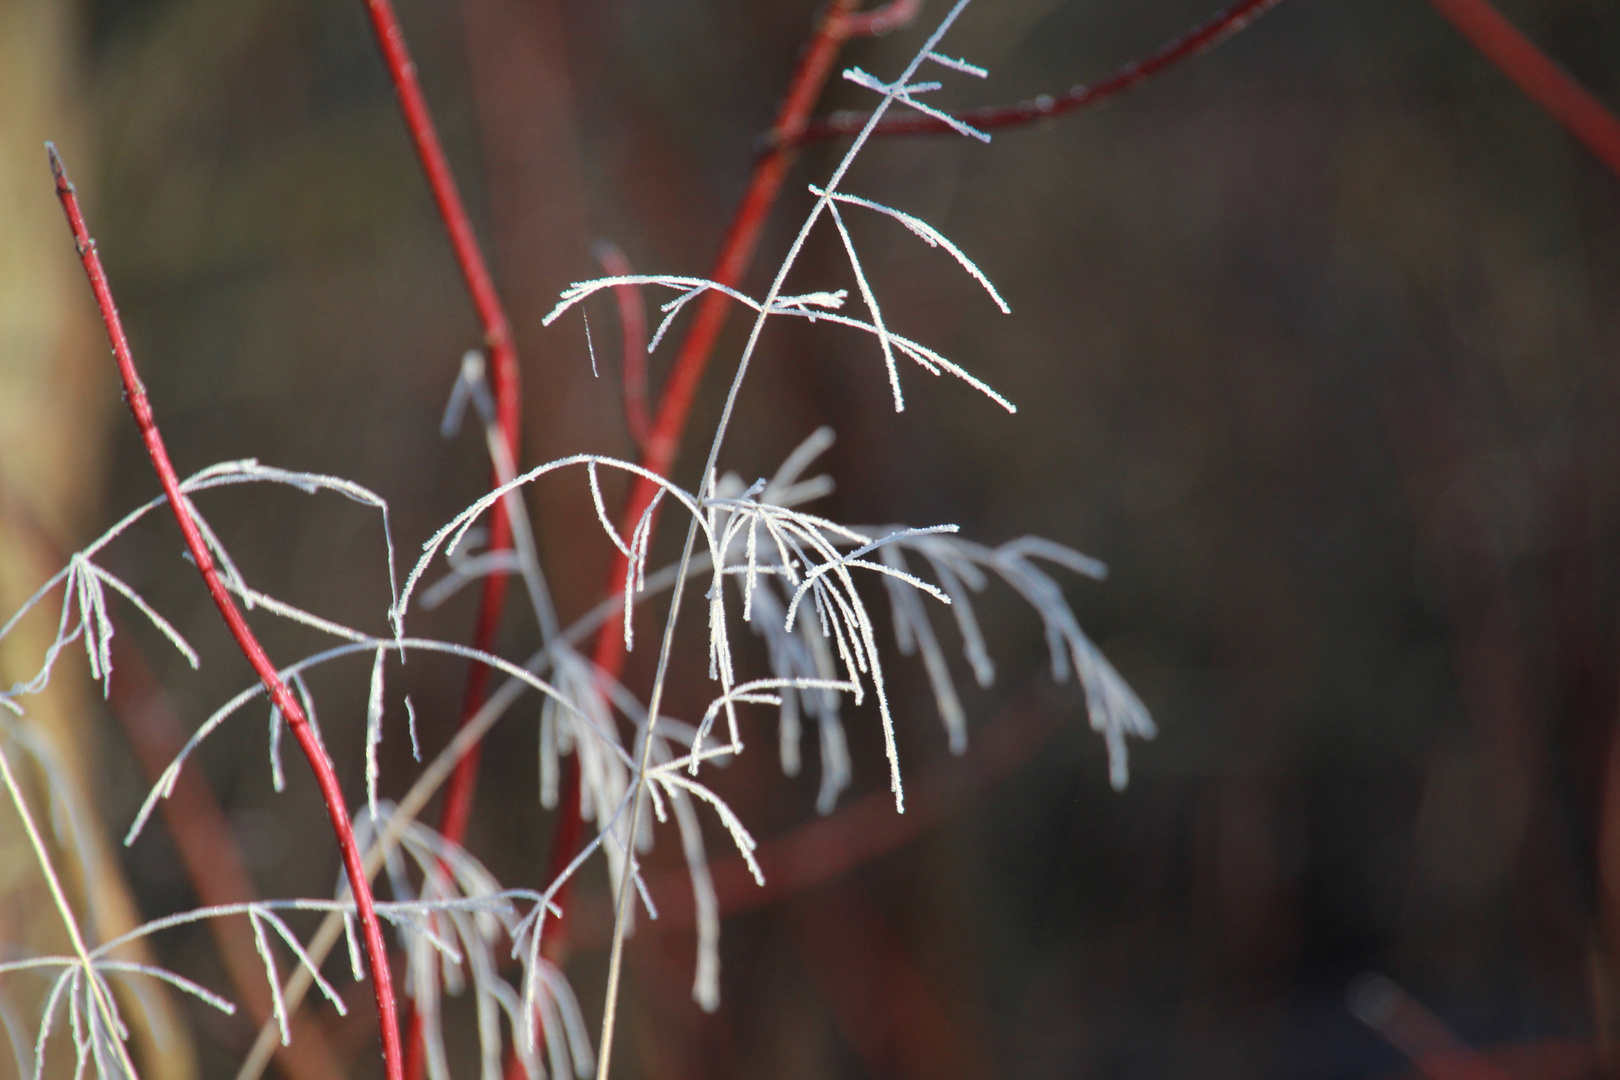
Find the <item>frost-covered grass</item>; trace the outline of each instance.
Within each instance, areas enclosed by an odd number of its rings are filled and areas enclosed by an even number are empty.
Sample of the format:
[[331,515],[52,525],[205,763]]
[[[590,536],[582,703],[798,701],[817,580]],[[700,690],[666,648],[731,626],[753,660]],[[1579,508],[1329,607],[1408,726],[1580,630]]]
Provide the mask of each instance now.
[[[852,69],[844,77],[878,97],[869,122],[826,181],[809,187],[816,200],[762,297],[682,274],[614,275],[569,286],[546,323],[623,286],[674,290],[647,350],[655,350],[692,299],[719,289],[754,313],[695,491],[622,459],[581,453],[522,469],[506,454],[478,353],[463,362],[444,421],[453,436],[470,404],[480,418],[499,484],[428,537],[398,585],[387,499],[347,480],[235,461],[197,471],[180,488],[230,591],[245,608],[299,623],[332,638],[332,645],[279,668],[314,725],[318,720],[307,674],[323,664],[370,662],[366,715],[325,721],[365,725],[365,789],[354,817],[369,873],[385,878],[392,899],[377,906],[405,957],[404,984],[423,1026],[427,1075],[442,1080],[451,1072],[441,1029],[442,995],[472,992],[484,1080],[498,1080],[509,1044],[526,1075],[609,1073],[624,941],[637,911],[656,919],[638,862],[671,820],[690,873],[698,924],[693,997],[705,1010],[720,1007],[719,906],[708,870],[702,815],[711,815],[762,883],[748,827],[705,780],[709,766],[750,761],[740,733],[739,710],[764,705],[779,715],[778,761],[784,774],[798,774],[806,719],[818,729],[821,813],[833,813],[852,776],[841,706],[876,700],[896,813],[904,811],[903,772],[885,674],[886,645],[862,579],[881,582],[898,651],[921,658],[953,753],[968,747],[969,729],[938,620],[949,613],[967,666],[981,687],[994,681],[993,647],[974,612],[974,598],[997,577],[1032,606],[1046,632],[1054,678],[1083,682],[1091,724],[1107,741],[1113,786],[1127,782],[1127,736],[1152,737],[1153,725],[1141,703],[1083,631],[1053,570],[1100,580],[1101,564],[1052,540],[1029,537],[991,546],[961,537],[955,525],[867,527],[838,523],[807,508],[833,490],[831,478],[810,473],[834,433],[817,429],[767,477],[720,470],[728,431],[767,322],[782,317],[824,322],[866,335],[887,375],[896,411],[905,408],[900,361],[958,380],[1008,412],[1015,406],[961,363],[890,327],[844,218],[853,211],[885,215],[952,259],[986,291],[986,318],[1011,309],[970,256],[914,214],[842,188],[871,131],[892,108],[945,117],[922,99],[946,78],[983,77],[983,68],[937,51],[967,0],[959,0],[893,81]],[[33,677],[0,693],[9,712],[0,769],[74,946],[72,954],[20,958],[0,966],[9,979],[36,972],[53,980],[27,1049],[37,1077],[57,1041],[69,1042],[79,1072],[117,1080],[134,1075],[112,980],[149,991],[153,979],[230,1012],[226,994],[160,968],[113,959],[116,947],[192,921],[246,915],[273,995],[275,1028],[285,1044],[289,1015],[312,984],[341,1012],[345,1004],[320,967],[339,937],[347,941],[352,977],[364,979],[347,880],[330,897],[288,898],[192,911],[149,922],[118,942],[85,941],[10,762],[31,749],[25,700],[48,685],[57,659],[77,640],[104,690],[113,678],[108,589],[157,627],[194,667],[198,654],[167,619],[96,560],[161,498],[138,508],[70,560],[0,632],[61,591],[56,638]],[[343,496],[380,514],[391,600],[375,634],[278,600],[248,583],[194,500],[221,486],[266,483]],[[539,802],[556,807],[566,758],[574,757],[589,842],[557,879],[540,892],[506,889],[471,854],[416,819],[467,748],[530,692],[538,695]],[[380,743],[406,737],[420,762],[416,706],[406,698],[407,731],[387,732],[388,668],[433,651],[486,663],[507,680],[395,804],[379,797]],[[552,472],[572,475],[589,488],[601,528],[628,565],[621,590],[573,626],[558,624],[520,490]],[[567,917],[555,901],[567,880],[598,856],[606,862],[617,903],[601,1032],[594,1050],[567,978],[540,953],[546,920]],[[536,651],[521,662],[408,632],[412,614],[491,574],[517,575],[542,636]],[[576,646],[609,620],[634,649],[642,606],[668,592],[665,618],[652,632],[659,659],[652,684],[640,692],[596,667]],[[685,720],[663,713],[677,638],[704,633],[712,701]],[[256,682],[207,716],[143,803],[124,840],[134,842],[201,742],[226,723],[240,723],[266,689]],[[788,292],[807,238],[830,227],[847,255],[848,283]],[[659,490],[628,536],[614,526],[599,477],[605,469],[642,477]],[[659,509],[685,517],[686,543],[673,566],[649,567]],[[513,551],[479,552],[483,520],[499,502],[513,520]],[[274,786],[283,790],[282,713],[270,707],[266,745]],[[744,672],[734,640],[743,627],[764,641],[765,672]],[[325,926],[302,940],[282,916],[289,911],[325,913]],[[702,631],[684,604],[701,581]],[[961,134],[988,141],[989,135],[957,123]],[[292,958],[285,985],[277,954]],[[864,311],[849,315],[851,286]],[[9,1011],[13,1045],[26,1057]]]

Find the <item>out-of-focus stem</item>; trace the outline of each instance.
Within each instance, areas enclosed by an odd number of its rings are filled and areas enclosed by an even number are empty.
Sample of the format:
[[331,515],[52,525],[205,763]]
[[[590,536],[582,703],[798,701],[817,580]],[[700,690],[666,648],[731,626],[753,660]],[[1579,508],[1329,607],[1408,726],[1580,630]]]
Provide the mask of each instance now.
[[1613,113],[1497,11],[1487,0],[1430,0],[1434,7],[1472,43],[1481,54],[1511,79],[1532,100],[1593,153],[1616,177],[1620,177],[1620,122]]
[[402,1063],[396,1006],[386,948],[371,891],[340,786],[329,757],[296,698],[282,680],[221,580],[211,553],[191,513],[190,503],[182,492],[139,375],[94,241],[89,236],[74,189],[53,146],[47,147],[59,197],[111,342],[128,404],[189,551],[216,606],[239,647],[279,709],[315,774],[353,891],[373,980],[387,1080],[402,1080]]

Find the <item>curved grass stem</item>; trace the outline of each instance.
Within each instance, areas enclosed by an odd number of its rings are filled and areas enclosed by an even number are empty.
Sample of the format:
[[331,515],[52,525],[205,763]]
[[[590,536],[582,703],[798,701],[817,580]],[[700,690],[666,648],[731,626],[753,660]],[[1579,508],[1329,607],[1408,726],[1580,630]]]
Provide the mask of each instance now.
[[124,387],[124,394],[189,551],[216,606],[239,647],[287,723],[316,776],[359,912],[368,962],[372,972],[387,1080],[403,1080],[402,1059],[395,1000],[386,946],[346,804],[329,755],[309,723],[300,702],[284,682],[250,628],[222,580],[170,460],[122,325],[94,240],[89,236],[75,191],[53,146],[47,147],[57,191],[109,337]]
[[[742,386],[765,325],[809,235],[824,211],[830,206],[834,192],[895,97],[895,88],[907,85],[971,0],[957,0],[895,82],[830,177],[776,272],[748,335],[707,455],[700,494],[705,500],[715,496],[710,484]],[[687,574],[692,560],[699,529],[699,517],[695,515],[689,525],[660,648],[657,668],[647,707],[648,719],[626,833],[627,838],[636,836],[647,795],[649,766]],[[622,969],[623,951],[635,861],[632,853],[625,858],[618,890],[618,912],[614,922],[596,1080],[608,1080]],[[830,11],[840,12],[838,22],[843,25],[842,10],[835,1]]]

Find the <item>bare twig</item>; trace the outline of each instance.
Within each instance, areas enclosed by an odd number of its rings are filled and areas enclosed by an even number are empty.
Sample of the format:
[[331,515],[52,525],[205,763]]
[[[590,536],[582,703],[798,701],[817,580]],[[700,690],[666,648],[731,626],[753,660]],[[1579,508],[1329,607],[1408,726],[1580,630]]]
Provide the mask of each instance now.
[[[190,883],[204,906],[217,907],[259,900],[222,807],[205,780],[190,770],[177,774],[172,792],[160,808]],[[110,684],[109,705],[128,736],[148,782],[157,783],[185,744],[175,706],[157,679],[142,649],[126,635],[117,635],[110,644],[120,678]],[[265,987],[259,958],[249,929],[239,920],[213,919],[206,921],[226,970],[255,1023],[274,1026],[272,997]],[[277,1057],[291,1080],[339,1080],[340,1073],[322,1029],[298,1016],[299,1030],[292,1044],[277,1049]],[[25,504],[6,499],[0,491],[0,503],[9,503],[41,551],[59,564],[67,560],[62,547]]]
[[[982,131],[1010,128],[1094,106],[1130,90],[1170,68],[1205,51],[1245,28],[1248,24],[1277,4],[1281,0],[1242,0],[1142,59],[1130,62],[1099,82],[1075,86],[1061,94],[1040,96],[1008,105],[984,107],[951,114],[952,119]],[[858,133],[870,118],[869,112],[842,112],[808,123],[792,141],[795,145]],[[887,115],[874,130],[873,135],[949,134],[958,130],[942,119],[915,112]],[[763,141],[774,150],[783,144],[783,135],[775,129]]]
[[[771,131],[775,145],[757,159],[746,192],[728,229],[709,279],[726,287],[737,287],[749,266],[765,222],[776,201],[796,144],[833,70],[838,53],[857,26],[851,26],[858,0],[831,0],[807,44]],[[664,389],[642,462],[647,471],[667,476],[675,458],[694,397],[725,320],[729,302],[722,290],[711,290],[693,304],[696,309]],[[634,481],[621,521],[621,532],[633,531],[658,489],[654,482],[640,477]],[[622,637],[605,629],[598,639],[595,663],[615,678],[622,670],[624,655]],[[620,555],[609,574],[609,582],[623,581],[627,561]]]
[[[496,407],[496,422],[508,461],[517,461],[521,417],[518,364],[510,324],[463,203],[421,89],[400,22],[390,0],[367,0],[367,10],[407,127],[482,326]],[[458,844],[464,838],[474,800],[481,748],[476,744],[460,761],[446,789],[438,828],[442,835]],[[493,574],[484,579],[472,646],[485,653],[493,649],[503,614],[507,575]],[[482,663],[469,665],[459,724],[464,726],[485,701],[490,671]],[[421,1020],[412,1010],[408,1024],[406,1078],[412,1080],[421,1075],[423,1058]],[[504,501],[492,513],[489,550],[494,553],[511,547],[512,522]],[[491,484],[502,482],[496,474]]]
[[387,1080],[402,1080],[402,1062],[395,999],[386,949],[371,890],[340,786],[328,754],[309,723],[300,702],[283,681],[225,587],[172,466],[120,320],[94,241],[89,236],[74,189],[53,146],[46,144],[59,195],[112,345],[128,404],[191,555],[214,602],[236,642],[287,723],[316,776],[352,889],[363,929],[368,962],[372,972]]
[[[950,757],[930,765],[908,783],[908,811],[897,816],[887,792],[870,792],[824,816],[761,843],[754,856],[766,874],[766,886],[756,883],[740,855],[733,853],[712,858],[709,865],[723,915],[762,908],[839,878],[859,866],[897,850],[926,833],[972,797],[1014,773],[1062,729],[1053,704],[1028,691],[1009,704],[978,733],[965,758]],[[693,925],[696,915],[685,873],[674,869],[648,874],[647,885],[660,914],[650,933],[671,933]],[[582,909],[574,915],[573,941],[581,950],[606,944],[612,929],[600,910]]]
[[[517,461],[521,417],[518,363],[510,325],[434,126],[399,21],[390,0],[367,0],[367,10],[404,119],[482,326],[489,363],[498,426],[510,460]],[[446,791],[439,832],[457,843],[464,837],[476,784],[479,756],[477,748],[462,759]],[[481,651],[492,651],[504,605],[507,577],[496,573],[485,578],[473,643]],[[490,669],[475,663],[470,668],[462,707],[461,724],[477,712],[485,697]],[[511,547],[511,522],[504,503],[493,509],[489,551],[499,551]]]

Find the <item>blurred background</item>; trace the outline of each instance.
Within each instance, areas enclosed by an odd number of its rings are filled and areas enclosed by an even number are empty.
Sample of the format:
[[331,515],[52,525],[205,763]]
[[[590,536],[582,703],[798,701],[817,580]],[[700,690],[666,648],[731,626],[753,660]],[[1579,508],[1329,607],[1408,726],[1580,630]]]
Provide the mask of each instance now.
[[[774,860],[769,891],[723,885],[722,1010],[705,1016],[691,1000],[691,921],[641,925],[632,945],[616,1067],[634,1077],[1591,1077],[1620,1069],[1620,824],[1615,557],[1620,536],[1620,184],[1420,0],[1286,0],[1239,36],[1105,107],[974,141],[912,136],[872,144],[847,188],[924,217],[976,258],[1014,309],[1001,317],[951,261],[885,220],[850,218],[890,326],[940,349],[1019,404],[1010,417],[962,385],[905,371],[908,410],[894,415],[877,347],[832,327],[771,330],[721,466],[760,477],[821,423],[836,428],[828,516],[848,522],[952,523],[987,544],[1038,533],[1105,560],[1110,579],[1068,583],[1080,620],[1154,713],[1160,737],[1132,747],[1130,789],[1114,794],[1075,684],[1052,682],[1038,619],[1004,587],[982,600],[999,680],[983,692],[957,664],[972,723],[968,754],[952,759],[921,668],[890,654],[910,813],[893,817],[875,712],[848,712],[856,784],[830,819],[814,813],[816,771],[780,776],[771,709],[749,716],[758,753],[715,780]],[[8,613],[89,537],[156,492],[56,204],[40,142],[55,138],[75,175],[178,469],[244,457],[353,478],[389,498],[402,557],[488,485],[484,451],[472,433],[441,440],[438,417],[477,327],[357,0],[0,0],[0,596]],[[561,287],[598,273],[592,243],[611,239],[638,271],[705,275],[816,15],[814,0],[400,0],[426,92],[516,325],[524,386],[524,463],[586,450],[629,457],[612,305],[592,308],[597,378],[578,317],[540,327]],[[104,826],[102,870],[82,874],[104,928],[198,904],[194,880],[161,821],[131,849],[117,847],[153,775],[141,748],[182,737],[248,681],[166,522],[153,518],[104,559],[203,648],[200,673],[127,616],[115,692],[104,703],[71,657],[36,712]],[[956,106],[1013,101],[1102,76],[1213,14],[1213,0],[979,0],[945,44],[992,73],[948,82]],[[380,633],[388,594],[375,518],[337,499],[236,490],[202,504],[252,582],[270,593]],[[328,895],[338,866],[307,769],[289,760],[287,793],[272,791],[262,714],[250,710],[206,745],[197,768],[260,895]],[[543,885],[554,819],[536,801],[534,709],[524,705],[491,735],[467,846],[509,886]],[[1620,9],[1602,0],[1501,0],[1502,11],[1602,99],[1620,103]],[[539,543],[565,621],[600,598],[611,555],[578,476],[530,492]],[[170,1043],[151,1057],[171,1080],[233,1076],[255,1026],[176,999]],[[326,738],[359,802],[367,662],[315,679]],[[569,971],[595,1031],[605,970],[606,880],[598,867],[575,894]],[[0,844],[0,927],[12,942],[47,942],[55,919],[12,825]],[[828,141],[797,156],[747,284],[759,291],[845,143]],[[299,1031],[347,1075],[381,1075],[363,986],[349,1022],[322,1006]],[[466,665],[421,657],[401,673],[431,751],[450,737]],[[692,485],[742,333],[734,318],[701,394],[675,475]],[[217,990],[232,987],[211,935],[183,929],[154,942],[163,962]],[[846,48],[841,62],[895,73],[945,8],[932,0],[916,26]],[[835,235],[811,244],[798,291],[849,286]],[[4,643],[4,683],[30,674],[55,623]],[[467,641],[476,609],[471,589],[416,627]],[[471,1005],[450,1006],[457,1076],[475,1069]],[[402,738],[384,746],[384,791],[398,796],[415,772]],[[267,647],[283,661],[311,650],[315,636],[263,622]],[[705,684],[678,676],[670,712],[702,708]],[[816,112],[863,106],[866,93],[838,81]],[[533,622],[511,614],[503,651],[533,649]],[[679,874],[678,845],[662,833],[651,872]],[[625,678],[644,693],[654,656],[644,640]]]

